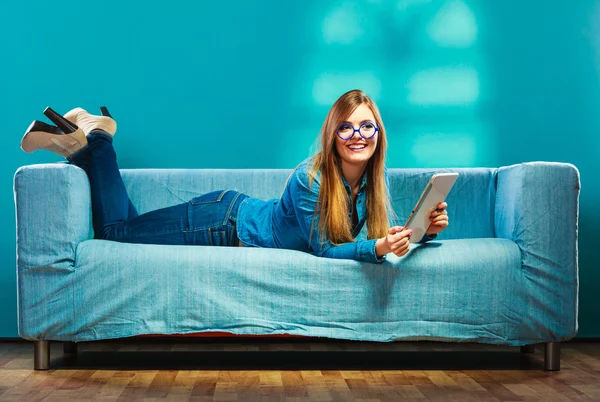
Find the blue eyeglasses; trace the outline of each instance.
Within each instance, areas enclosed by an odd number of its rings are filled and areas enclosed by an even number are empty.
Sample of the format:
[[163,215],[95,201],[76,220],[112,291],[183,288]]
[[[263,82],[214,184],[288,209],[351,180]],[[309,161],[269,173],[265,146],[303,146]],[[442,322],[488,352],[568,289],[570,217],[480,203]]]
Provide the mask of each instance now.
[[355,129],[354,126],[349,123],[343,123],[338,127],[337,134],[339,138],[343,140],[347,140],[351,139],[354,135],[354,133],[359,132],[359,134],[362,138],[367,139],[371,138],[377,133],[379,129],[373,122],[368,121],[363,123],[362,123],[358,129]]

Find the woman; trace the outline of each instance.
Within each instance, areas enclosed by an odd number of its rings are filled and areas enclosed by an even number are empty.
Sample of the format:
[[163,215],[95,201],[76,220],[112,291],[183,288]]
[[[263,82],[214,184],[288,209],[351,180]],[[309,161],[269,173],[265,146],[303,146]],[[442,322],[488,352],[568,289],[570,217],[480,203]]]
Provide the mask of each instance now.
[[[44,112],[57,126],[34,121],[22,139],[21,148],[27,152],[45,149],[66,157],[69,162],[84,169],[90,180],[95,238],[131,243],[238,246],[282,248],[304,251],[318,256],[350,259],[378,263],[383,262],[387,253],[403,256],[408,252],[411,231],[398,226],[390,228],[388,215],[391,211],[385,174],[386,134],[377,106],[366,94],[357,89],[343,94],[330,109],[321,132],[321,151],[298,165],[289,178],[281,198],[267,201],[253,198],[234,190],[218,190],[196,197],[188,202],[138,215],[129,198],[120,175],[112,142],[116,129],[116,123],[105,108],[101,108],[102,116],[92,115],[80,108],[74,109],[63,117],[48,108]],[[430,217],[432,223],[422,242],[430,240],[448,226],[447,204],[442,202]]]

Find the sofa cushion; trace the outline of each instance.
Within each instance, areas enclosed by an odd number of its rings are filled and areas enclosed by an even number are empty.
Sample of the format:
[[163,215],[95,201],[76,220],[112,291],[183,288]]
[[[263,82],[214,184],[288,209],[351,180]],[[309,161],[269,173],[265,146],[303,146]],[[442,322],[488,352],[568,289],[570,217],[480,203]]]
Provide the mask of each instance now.
[[[222,331],[238,334],[289,334],[369,341],[389,341],[420,336],[436,338],[503,343],[514,339],[536,340],[537,334],[527,332],[527,308],[519,248],[511,240],[487,238],[440,241],[413,245],[409,253],[399,259],[391,253],[382,265],[317,257],[298,251],[273,249],[197,246],[168,246],[129,244],[100,240],[84,241],[78,245],[74,270],[53,281],[63,281],[64,291],[73,294],[66,299],[62,291],[54,295],[29,294],[27,332],[21,335],[32,338],[40,336],[34,328],[45,328],[44,338],[85,341],[133,336],[143,334],[165,334]],[[60,322],[60,327],[47,322],[42,305],[63,305],[64,319],[51,318],[53,323]],[[37,303],[42,296],[45,303]]]

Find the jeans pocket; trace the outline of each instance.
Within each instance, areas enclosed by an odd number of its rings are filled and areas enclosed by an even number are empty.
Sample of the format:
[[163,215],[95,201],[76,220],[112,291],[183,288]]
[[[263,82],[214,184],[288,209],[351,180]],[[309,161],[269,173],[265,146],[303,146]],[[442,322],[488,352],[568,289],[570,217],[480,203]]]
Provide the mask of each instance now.
[[193,198],[189,201],[193,205],[206,204],[220,202],[225,194],[231,190],[216,190]]

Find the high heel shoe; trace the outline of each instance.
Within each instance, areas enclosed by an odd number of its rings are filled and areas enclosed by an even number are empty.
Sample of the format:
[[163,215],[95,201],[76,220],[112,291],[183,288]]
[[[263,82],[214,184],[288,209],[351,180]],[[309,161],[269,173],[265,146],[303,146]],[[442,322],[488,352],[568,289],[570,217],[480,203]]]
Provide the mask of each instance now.
[[[31,124],[26,131],[26,133],[33,131],[42,131],[51,133],[56,134],[64,134],[62,130],[55,126],[36,120],[34,120]],[[76,113],[79,108],[75,108],[68,112],[63,116],[69,120],[73,123],[77,124],[75,120]],[[100,108],[102,116],[112,117],[108,110],[105,106],[101,106]]]
[[71,121],[57,113],[48,106],[43,112],[57,127],[53,126],[37,121],[32,123],[23,137],[21,143],[21,147],[25,152],[30,153],[40,149],[44,149],[68,158],[73,153],[80,149],[87,144],[87,139],[84,131]]
[[34,120],[30,125],[26,131],[26,133],[30,132],[31,131],[41,131],[48,132],[54,134],[63,134],[62,129],[61,131],[58,127],[36,120]]
[[105,106],[101,106],[100,108],[102,116],[106,116],[112,118],[112,117],[108,110]]
[[93,115],[81,108],[75,108],[66,113],[64,117],[73,122],[83,130],[86,135],[89,135],[91,131],[97,129],[102,130],[112,136],[116,133],[117,125],[115,121],[111,116],[106,107],[102,106],[100,108],[102,116]]

